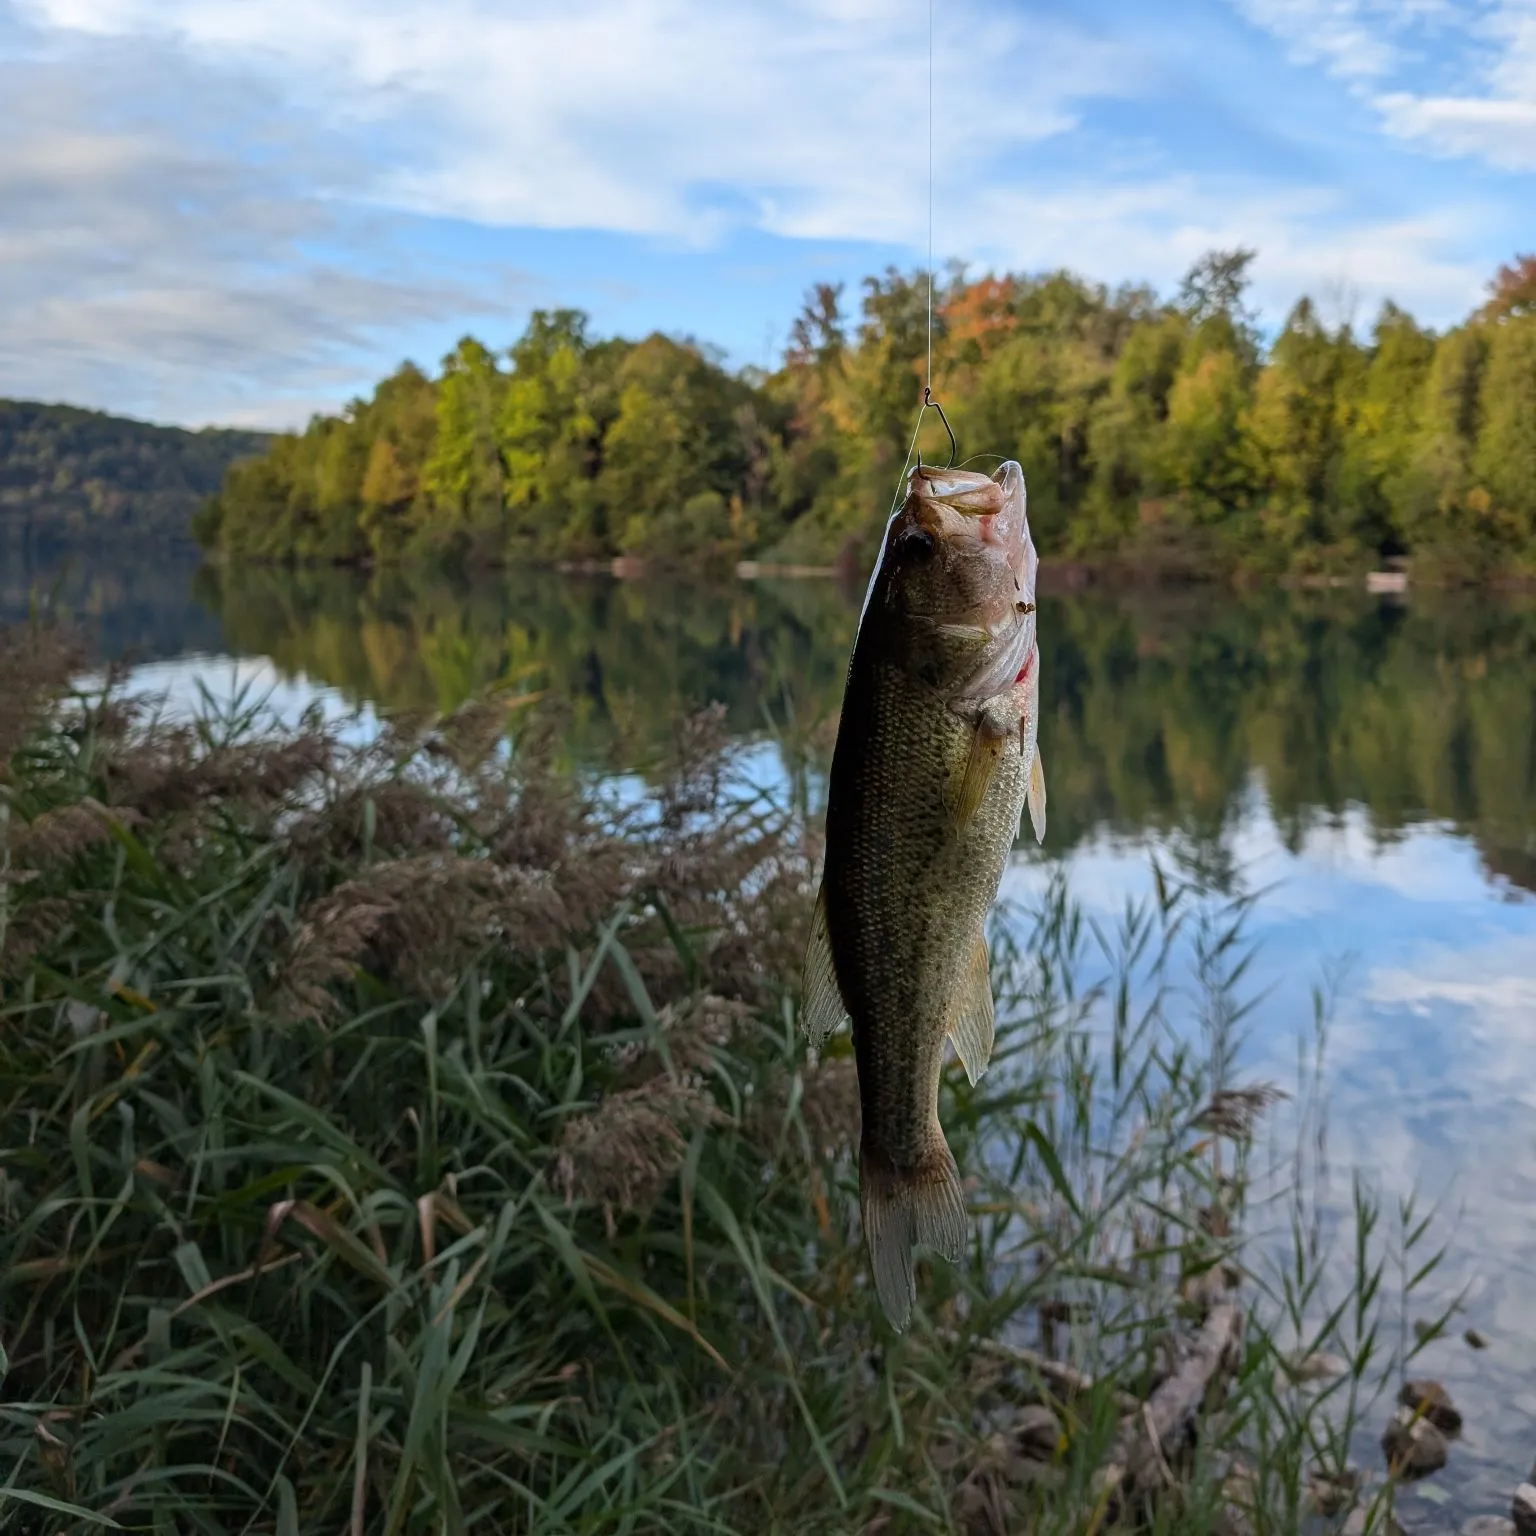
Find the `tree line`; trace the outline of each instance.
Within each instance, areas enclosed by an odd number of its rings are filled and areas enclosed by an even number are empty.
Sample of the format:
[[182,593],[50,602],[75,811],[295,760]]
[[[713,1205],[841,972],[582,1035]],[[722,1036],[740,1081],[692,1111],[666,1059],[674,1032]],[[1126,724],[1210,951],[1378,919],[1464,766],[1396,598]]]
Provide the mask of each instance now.
[[[1168,299],[1141,285],[1110,290],[1065,272],[968,278],[954,267],[936,289],[933,380],[966,453],[1017,457],[1026,469],[1036,538],[1044,553],[1262,571],[1343,569],[1398,556],[1450,577],[1536,568],[1536,256],[1500,268],[1479,311],[1439,335],[1387,302],[1366,335],[1302,298],[1267,347],[1247,298],[1251,250],[1206,255]],[[408,363],[343,411],[276,439],[263,457],[234,465],[196,520],[199,539],[232,558],[384,563],[426,555],[473,563],[530,564],[630,556],[689,564],[744,556],[804,562],[867,558],[899,480],[924,378],[927,276],[890,270],[865,280],[857,317],[837,284],[810,292],[778,369],[730,372],[711,348],[657,334],[638,342],[594,338],[579,310],[539,311],[503,356],[466,337],[432,377]],[[935,420],[927,452],[945,447]]]

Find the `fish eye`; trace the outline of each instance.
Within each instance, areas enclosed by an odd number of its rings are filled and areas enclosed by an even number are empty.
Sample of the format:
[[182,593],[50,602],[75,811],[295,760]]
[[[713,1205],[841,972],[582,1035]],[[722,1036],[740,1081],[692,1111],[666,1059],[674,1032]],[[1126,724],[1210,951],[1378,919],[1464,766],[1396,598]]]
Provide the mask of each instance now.
[[934,537],[923,529],[913,528],[903,533],[897,543],[897,553],[903,558],[925,561],[932,557],[935,546]]

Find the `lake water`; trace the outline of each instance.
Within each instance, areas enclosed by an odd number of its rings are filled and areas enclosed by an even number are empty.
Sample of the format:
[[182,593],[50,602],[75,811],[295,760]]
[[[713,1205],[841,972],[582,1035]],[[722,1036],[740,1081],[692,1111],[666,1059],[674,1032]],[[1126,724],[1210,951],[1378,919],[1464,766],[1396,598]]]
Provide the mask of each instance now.
[[[1251,926],[1260,950],[1247,986],[1263,996],[1251,1018],[1242,1076],[1296,1084],[1298,1039],[1311,1034],[1311,988],[1330,973],[1340,978],[1327,1051],[1330,1207],[1344,1210],[1356,1168],[1390,1203],[1414,1190],[1441,1203],[1451,1258],[1412,1313],[1427,1315],[1466,1287],[1466,1315],[1415,1366],[1445,1381],[1467,1414],[1467,1433],[1440,1479],[1459,1512],[1501,1511],[1536,1455],[1536,759],[1536,604],[1511,598],[1343,594],[1052,596],[1042,597],[1042,747],[1051,798],[1046,848],[1021,843],[1006,889],[1025,898],[1064,863],[1075,898],[1107,923],[1151,883],[1151,854],[1264,893]],[[815,804],[861,596],[829,581],[760,581],[721,589],[540,575],[459,582],[425,575],[203,570],[190,557],[10,568],[0,574],[0,620],[19,616],[40,581],[93,633],[102,657],[135,662],[134,680],[183,704],[242,685],[267,692],[280,709],[447,708],[492,683],[543,693],[567,710],[570,759],[593,770],[644,774],[683,708],[720,700],[764,778],[800,785]],[[1472,1323],[1494,1346],[1475,1354],[1458,1337]]]

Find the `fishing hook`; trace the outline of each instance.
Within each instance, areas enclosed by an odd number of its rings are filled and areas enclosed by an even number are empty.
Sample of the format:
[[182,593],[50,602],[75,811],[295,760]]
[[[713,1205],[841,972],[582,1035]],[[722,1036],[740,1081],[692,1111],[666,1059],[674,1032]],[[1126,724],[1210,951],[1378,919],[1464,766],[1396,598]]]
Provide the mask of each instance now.
[[[948,436],[950,445],[950,455],[945,470],[952,469],[958,452],[956,437],[941,404],[931,396],[931,388],[925,385],[923,392],[923,402],[919,417],[919,433],[923,416],[930,407],[937,411]],[[917,469],[923,469],[920,442],[917,446]]]

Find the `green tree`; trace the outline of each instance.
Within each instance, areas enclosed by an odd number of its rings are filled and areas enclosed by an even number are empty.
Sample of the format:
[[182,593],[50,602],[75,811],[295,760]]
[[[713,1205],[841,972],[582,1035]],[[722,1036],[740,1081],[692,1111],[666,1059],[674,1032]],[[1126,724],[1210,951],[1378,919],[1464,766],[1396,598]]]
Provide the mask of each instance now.
[[[954,264],[933,291],[932,380],[967,456],[1014,456],[1025,466],[1035,538],[1043,551],[1274,571],[1411,553],[1423,572],[1522,560],[1536,524],[1530,489],[1532,258],[1502,268],[1480,313],[1439,339],[1388,303],[1364,346],[1347,326],[1330,331],[1308,299],[1298,301],[1265,357],[1248,297],[1252,251],[1210,251],[1188,270],[1173,303],[1137,286],[1111,291],[1064,272],[967,276]],[[892,269],[865,281],[857,324],[846,319],[839,285],[813,287],[793,325],[780,369],[729,371],[720,354],[688,338],[593,339],[579,310],[536,311],[502,367],[482,343],[465,337],[433,380],[407,364],[347,410],[274,440],[259,467],[234,467],[199,521],[200,535],[230,553],[266,559],[393,561],[421,553],[520,563],[638,553],[649,559],[706,559],[748,552],[789,559],[868,561],[898,486],[928,371],[928,277]],[[932,416],[917,447],[928,458],[948,448]]]
[[432,450],[437,430],[435,385],[417,368],[407,362],[379,385],[361,423],[370,440],[361,488],[360,525],[374,559],[390,562],[401,555],[427,513],[421,473]]
[[1350,389],[1360,373],[1358,351],[1347,328],[1331,336],[1320,322],[1310,299],[1302,299],[1293,309],[1258,380],[1254,401],[1245,426],[1254,459],[1253,478],[1263,492],[1265,519],[1286,545],[1332,542],[1352,532],[1348,516],[1355,508],[1341,509],[1336,490],[1342,445],[1349,418]]
[[1210,251],[1195,262],[1181,281],[1178,303],[1193,327],[1207,338],[1207,343],[1232,351],[1251,366],[1258,361],[1259,346],[1255,315],[1246,298],[1251,281],[1249,270],[1257,252],[1244,248]]
[[685,432],[681,414],[674,402],[656,396],[638,382],[630,382],[622,392],[618,414],[603,439],[603,467],[598,479],[598,501],[609,525],[620,530],[620,548],[632,551],[649,543],[645,527],[698,489],[696,473],[685,452]]
[[1482,428],[1475,453],[1475,469],[1509,538],[1526,545],[1536,530],[1536,309],[1526,313],[1513,314],[1494,325],[1483,392]]
[[535,311],[523,336],[510,350],[513,369],[502,403],[498,429],[506,475],[510,550],[523,553],[548,553],[569,542],[553,536],[552,522],[564,522],[586,506],[601,430],[589,401],[587,317],[577,310]]
[[1472,486],[1472,462],[1479,432],[1483,377],[1487,361],[1487,337],[1483,326],[1466,326],[1449,332],[1437,343],[1426,379],[1413,462],[1417,491],[1409,529],[1416,539],[1438,541],[1450,515],[1463,504]]
[[1426,381],[1435,355],[1435,337],[1390,301],[1383,306],[1374,331],[1374,344],[1363,379],[1354,384],[1344,442],[1339,494],[1342,504],[1359,508],[1361,524],[1370,522],[1380,548],[1391,553],[1406,549],[1420,491],[1415,455],[1421,433]]
[[1086,550],[1125,537],[1135,527],[1137,503],[1159,480],[1158,446],[1168,418],[1170,398],[1189,330],[1185,316],[1173,311],[1160,318],[1149,316],[1131,330],[1112,370],[1108,394],[1094,406],[1088,429],[1088,451],[1095,479],[1084,515],[1075,520],[1073,544]]
[[507,381],[491,352],[475,339],[466,336],[446,359],[437,394],[435,439],[421,478],[437,515],[419,530],[427,546],[438,552],[496,558],[504,542],[504,471],[496,428]]
[[1250,394],[1243,360],[1232,349],[1198,341],[1189,347],[1170,391],[1165,428],[1154,454],[1157,477],[1163,486],[1179,495],[1195,522],[1217,521],[1246,497],[1251,485],[1251,467],[1239,432]]

